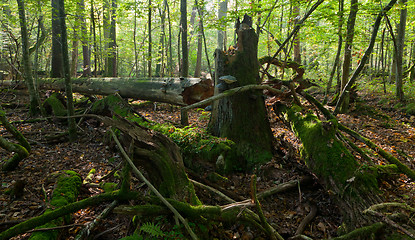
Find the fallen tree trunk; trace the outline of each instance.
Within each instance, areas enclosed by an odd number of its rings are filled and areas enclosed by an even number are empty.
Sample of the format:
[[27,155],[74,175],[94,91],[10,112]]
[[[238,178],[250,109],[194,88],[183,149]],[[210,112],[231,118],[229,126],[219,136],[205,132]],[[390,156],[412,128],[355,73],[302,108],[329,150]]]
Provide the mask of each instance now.
[[[73,92],[84,94],[110,95],[116,92],[124,98],[129,98],[174,104],[175,105],[185,105],[192,104],[207,98],[213,95],[213,84],[211,79],[191,78],[80,78],[72,80]],[[44,78],[39,80],[39,88],[52,90],[65,91],[65,86],[64,79],[58,78]],[[1,81],[0,86],[22,85],[23,88],[23,82],[13,81]]]
[[274,106],[274,110],[284,117],[291,125],[293,130],[303,144],[304,161],[314,174],[315,173],[326,190],[333,194],[343,216],[344,226],[344,233],[349,232],[355,229],[373,224],[377,221],[369,216],[363,214],[363,211],[373,205],[381,202],[381,198],[378,193],[378,188],[375,169],[363,169],[344,145],[336,136],[338,122],[334,119],[324,122],[319,120],[315,114],[301,114],[301,108],[297,106],[289,108],[282,104]]
[[[45,211],[46,213],[51,211],[54,207],[62,207],[68,204],[76,201],[82,182],[81,178],[77,172],[71,171],[64,171],[66,172],[59,173],[57,177],[58,178],[55,189],[54,189],[52,198],[50,202],[51,207]],[[38,239],[57,239],[59,232],[56,230],[52,230],[50,231],[44,231],[34,232],[29,239],[33,240]],[[65,216],[57,219],[51,218],[41,228],[52,228],[61,225],[66,222],[67,224],[70,220],[70,214]]]

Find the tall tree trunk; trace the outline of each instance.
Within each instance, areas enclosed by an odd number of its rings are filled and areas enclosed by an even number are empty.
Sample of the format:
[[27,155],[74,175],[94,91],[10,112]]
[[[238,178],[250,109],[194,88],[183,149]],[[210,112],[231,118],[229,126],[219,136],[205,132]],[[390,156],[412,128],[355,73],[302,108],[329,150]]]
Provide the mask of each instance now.
[[151,77],[152,75],[152,31],[151,27],[152,15],[152,2],[153,1],[149,0],[148,11],[148,29],[149,33],[148,38],[148,57],[147,61],[148,65],[148,77]]
[[197,41],[198,39],[197,46],[197,56],[195,70],[194,77],[200,77],[201,73],[202,57],[203,48],[202,45],[202,19],[199,19],[199,25],[198,34]]
[[[386,58],[384,49],[385,35],[386,29],[384,28],[382,32],[382,36],[380,46],[381,53],[380,60],[380,66],[383,86],[383,90],[386,95],[386,82],[385,77],[386,69],[385,71],[386,65]],[[386,53],[387,55],[387,52]]]
[[396,63],[396,96],[402,103],[404,100],[403,83],[402,78],[403,80],[403,55],[405,36],[406,23],[407,13],[407,5],[406,7],[407,0],[400,0],[401,7],[400,16],[400,21],[398,29],[397,42]]
[[208,66],[209,72],[211,75],[212,77],[213,75],[211,68],[208,51],[207,48],[206,39],[204,31],[203,20],[203,12],[197,1],[198,0],[195,0],[196,5],[198,9],[198,13],[200,21],[200,30],[203,40],[204,47],[205,51],[205,55]]
[[91,0],[91,11],[90,13],[92,29],[93,39],[94,57],[94,75],[96,78],[98,70],[98,66],[97,65],[99,60],[98,56],[97,47],[96,30],[95,18],[94,7],[94,2],[95,1]]
[[29,46],[28,35],[26,26],[25,7],[24,0],[17,0],[19,11],[19,19],[21,30],[22,47],[23,55],[24,75],[26,84],[28,87],[30,98],[30,113],[32,116],[36,115],[40,113],[40,101],[39,97],[38,92],[34,83],[32,75],[32,71],[29,53]]
[[[60,21],[59,20],[61,31],[61,38],[62,58],[65,81],[65,89],[67,101],[67,108],[69,117],[74,115],[74,111],[73,96],[69,64],[68,46],[67,39],[66,23],[65,20],[66,16],[65,11],[64,0],[58,0],[59,17]],[[74,118],[68,118],[69,128],[69,137],[71,141],[76,140],[76,124]]]
[[[226,47],[226,25],[221,23],[220,26],[224,28],[225,28],[224,30],[221,30],[221,29],[217,31],[217,48],[222,49],[220,50],[225,50]],[[228,1],[226,0],[222,1],[220,1],[219,6],[218,12],[218,16],[219,22],[224,21],[227,15]]]
[[[70,73],[71,77],[76,77],[77,69],[78,55],[78,51],[79,39],[78,41],[79,36],[77,30],[78,27],[79,29],[79,25],[77,24],[75,24],[74,31],[74,36],[72,44],[71,65],[70,63]],[[78,20],[75,20],[75,22],[78,22]]]
[[60,40],[61,30],[59,25],[58,10],[58,1],[60,0],[53,0],[51,1],[52,7],[52,56],[51,63],[52,61],[51,70],[51,76],[52,78],[56,78],[63,77],[63,69],[62,54],[62,50]]
[[135,68],[135,77],[138,77],[139,75],[139,69],[138,56],[137,41],[136,37],[137,33],[137,16],[138,6],[138,2],[137,0],[135,1],[134,16],[134,27],[133,34],[134,50]]
[[180,2],[181,22],[180,20],[181,29],[180,27],[181,33],[182,59],[181,76],[186,78],[189,74],[189,62],[188,57],[187,36],[187,31],[188,33],[187,24],[187,0],[181,0]]
[[117,5],[116,0],[112,0],[111,2],[111,6],[109,10],[109,19],[110,23],[109,28],[109,38],[108,49],[107,68],[107,72],[106,76],[112,77],[116,77],[117,75],[117,53],[116,32],[116,11]]
[[[299,64],[301,64],[301,50],[299,33],[297,32],[293,39],[293,45],[294,61],[298,63]],[[294,23],[296,25],[300,18],[300,7],[299,5],[300,3],[296,1],[294,1],[293,12],[293,17],[295,18]]]
[[158,47],[158,59],[156,67],[156,75],[157,77],[161,77],[164,76],[164,56],[165,50],[164,52],[165,46],[165,9],[161,9],[160,7],[159,12],[160,12],[161,26],[160,43]]
[[91,74],[91,60],[89,48],[87,28],[86,29],[85,12],[85,4],[84,0],[79,0],[78,5],[79,7],[81,27],[81,34],[80,38],[82,43],[83,69],[83,74],[81,74],[85,77],[89,77]]
[[[246,170],[250,169],[269,160],[271,156],[272,142],[272,135],[268,120],[267,113],[261,91],[253,91],[244,94],[234,95],[220,100],[213,107],[212,116],[209,125],[209,130],[213,135],[228,138],[234,141],[237,145],[238,151],[245,157],[245,161],[234,163],[234,166],[225,166],[225,168],[242,168]],[[228,77],[220,78],[216,90],[222,91],[229,88],[251,84],[258,84],[260,80],[259,77],[259,65],[257,55],[258,45],[258,37],[250,25],[250,28],[245,28],[238,30],[238,38],[237,49],[234,56],[227,56],[219,49],[216,50],[216,69],[215,74],[219,76],[231,75],[235,77],[237,81],[233,83],[226,83],[224,78],[230,78]]]
[[[350,70],[351,66],[352,51],[354,34],[355,24],[357,14],[358,10],[358,0],[351,0],[351,4],[350,11],[347,23],[347,29],[345,45],[343,64],[343,68],[341,84],[341,90],[342,92],[347,83],[349,79]],[[347,95],[346,94],[345,101],[344,100],[340,109],[341,112],[347,112],[348,110],[349,100],[349,96]]]
[[173,58],[172,41],[172,37],[171,22],[169,6],[167,0],[164,0],[164,4],[167,11],[168,25],[169,36],[168,41],[169,56],[168,59],[168,68],[169,76],[173,76]]
[[340,62],[340,57],[343,40],[342,34],[343,22],[344,1],[345,0],[339,0],[338,23],[339,24],[338,29],[338,45],[335,60],[333,65],[327,85],[325,95],[323,102],[326,103],[328,99],[328,97],[331,87],[333,78],[337,68]]

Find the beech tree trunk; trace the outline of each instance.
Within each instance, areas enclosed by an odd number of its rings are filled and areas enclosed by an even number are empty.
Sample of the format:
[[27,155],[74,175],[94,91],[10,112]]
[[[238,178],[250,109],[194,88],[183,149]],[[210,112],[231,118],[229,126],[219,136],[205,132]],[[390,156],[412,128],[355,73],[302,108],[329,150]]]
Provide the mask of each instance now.
[[23,58],[24,74],[24,78],[28,88],[30,97],[30,113],[32,116],[40,113],[40,102],[38,92],[32,76],[32,71],[29,50],[29,43],[27,30],[26,25],[25,9],[25,5],[23,0],[18,0],[19,13],[19,17],[21,29],[21,36],[22,44]]
[[[272,140],[272,135],[268,119],[262,92],[258,91],[250,91],[244,94],[240,94],[219,100],[217,104],[213,104],[213,109],[209,129],[212,134],[216,136],[229,138],[237,144],[237,148],[245,158],[246,162],[235,163],[235,167],[248,167],[245,169],[250,169],[254,166],[267,161],[271,158]],[[242,23],[240,29],[238,29],[238,37],[237,50],[233,53],[226,54],[217,48],[216,55],[216,71],[217,77],[228,75],[234,76],[237,80],[235,83],[227,84],[220,79],[215,89],[216,92],[221,85],[230,88],[252,84],[259,84],[259,65],[257,53],[258,36],[249,24]]]
[[403,60],[404,50],[405,34],[406,24],[407,12],[407,8],[406,4],[407,0],[400,0],[401,7],[400,14],[400,21],[398,29],[398,33],[396,43],[397,47],[396,56],[396,75],[395,79],[396,87],[396,97],[402,102],[404,101],[403,82]]
[[[346,85],[349,80],[349,77],[351,65],[352,51],[354,34],[355,24],[358,8],[358,0],[351,0],[351,6],[349,15],[347,23],[347,30],[345,44],[344,57],[342,77],[341,84],[341,90],[342,92]],[[346,91],[345,99],[342,103],[341,108],[338,109],[342,112],[346,112],[348,111],[349,99],[349,95]]]
[[[69,60],[68,49],[67,35],[66,24],[65,17],[66,19],[64,0],[58,0],[59,15],[61,32],[60,40],[61,38],[62,57],[64,77],[65,77],[65,91],[67,104],[68,116],[73,116],[74,114],[73,93],[70,72]],[[74,118],[68,118],[68,124],[69,138],[72,142],[76,137],[76,124]]]
[[60,40],[61,30],[58,17],[59,13],[58,6],[58,1],[60,0],[52,0],[52,56],[51,63],[52,61],[51,70],[51,77],[56,78],[63,77],[63,69],[62,50]]

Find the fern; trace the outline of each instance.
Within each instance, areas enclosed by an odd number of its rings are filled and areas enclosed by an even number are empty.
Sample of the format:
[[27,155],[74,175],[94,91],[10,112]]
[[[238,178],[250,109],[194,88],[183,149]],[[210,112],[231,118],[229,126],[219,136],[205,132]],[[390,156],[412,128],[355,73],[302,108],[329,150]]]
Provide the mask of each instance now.
[[152,223],[154,222],[146,222],[148,223],[144,223],[140,228],[140,231],[148,234],[153,237],[161,237],[165,236],[165,234],[162,230],[160,226],[157,224]]

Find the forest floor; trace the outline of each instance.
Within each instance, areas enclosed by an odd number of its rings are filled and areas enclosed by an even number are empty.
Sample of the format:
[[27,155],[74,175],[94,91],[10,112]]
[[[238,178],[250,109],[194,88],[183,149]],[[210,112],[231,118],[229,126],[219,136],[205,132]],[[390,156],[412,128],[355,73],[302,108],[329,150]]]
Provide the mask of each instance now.
[[[55,183],[49,179],[52,173],[62,170],[74,170],[84,178],[88,175],[89,171],[94,168],[93,182],[99,182],[103,176],[115,169],[121,170],[122,157],[107,141],[106,128],[94,120],[87,120],[81,126],[79,139],[75,142],[69,143],[53,136],[66,130],[65,124],[59,121],[19,122],[29,119],[27,108],[27,93],[18,91],[0,91],[0,102],[7,113],[8,120],[14,124],[32,144],[31,155],[22,161],[17,170],[8,173],[0,172],[0,232],[19,222],[40,215],[46,208]],[[396,103],[392,100],[383,100],[388,96],[378,93],[365,93],[359,95],[360,101],[352,105],[351,113],[338,115],[340,122],[367,137],[399,159],[410,168],[415,169],[415,117],[394,109]],[[271,225],[285,238],[293,236],[301,222],[313,207],[317,207],[317,215],[306,228],[303,234],[315,239],[328,238],[336,236],[336,231],[342,220],[338,210],[329,193],[323,190],[315,178],[313,183],[265,198],[261,202],[265,216]],[[299,151],[301,144],[291,131],[273,112],[270,106],[269,117],[274,135],[277,141],[276,147],[279,153],[268,163],[257,169],[258,185],[258,192],[288,181],[295,180],[310,174],[300,158]],[[379,182],[384,198],[388,201],[406,202],[414,208],[415,190],[415,183],[402,174]],[[125,216],[112,213],[91,233],[92,239],[118,239],[132,233],[131,216]],[[233,226],[206,226],[212,239],[267,239],[258,230],[236,222]],[[179,124],[180,120],[180,109],[166,104],[151,104],[135,105],[136,110],[149,120]],[[236,173],[226,176],[226,180],[215,182],[215,185],[232,192],[234,196],[246,199],[250,198],[250,184],[251,174],[243,173]],[[73,224],[68,226],[62,233],[60,239],[73,239],[84,224],[94,219],[106,206],[106,204],[81,210],[73,215]],[[189,114],[190,123],[205,129],[209,118],[209,113],[202,110],[195,110]],[[180,239],[176,229],[172,228],[173,219],[160,217],[152,220],[167,234],[170,230],[170,235]],[[211,193],[196,187],[197,194],[204,204],[220,205],[225,203]],[[23,180],[25,184],[23,196],[17,199],[11,199],[7,193],[17,180]],[[102,189],[83,186],[79,200],[100,193]],[[373,151],[365,150],[375,164],[388,164]],[[211,183],[207,172],[203,175],[193,176],[207,184]],[[10,153],[0,148],[0,160],[11,158]],[[9,133],[0,126],[1,135],[11,140]],[[12,239],[27,239],[31,233],[26,233]],[[114,176],[104,181],[117,181]],[[359,146],[364,148],[363,144],[355,142]],[[148,191],[144,186],[141,191]],[[134,179],[135,183],[140,184],[138,180]]]

